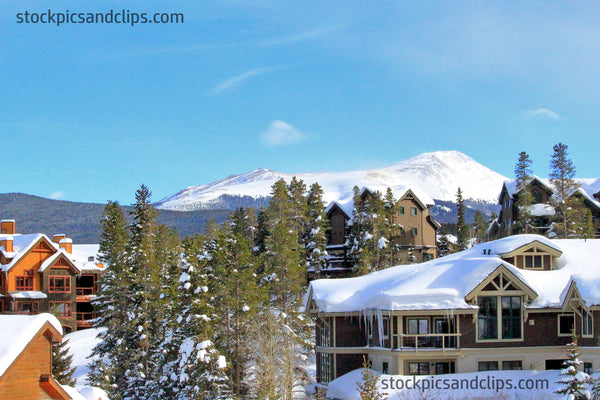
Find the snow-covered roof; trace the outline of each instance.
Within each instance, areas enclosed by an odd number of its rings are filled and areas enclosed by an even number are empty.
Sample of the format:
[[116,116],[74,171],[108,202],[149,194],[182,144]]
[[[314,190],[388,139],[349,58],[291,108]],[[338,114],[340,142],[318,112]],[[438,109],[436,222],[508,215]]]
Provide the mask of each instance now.
[[74,244],[72,248],[71,260],[83,271],[104,271],[106,267],[98,267],[99,262],[98,258],[99,252],[99,244]]
[[[573,239],[551,240],[539,235],[516,235],[490,242],[478,244],[467,250],[419,264],[402,265],[375,272],[361,277],[338,279],[324,279],[312,281],[308,293],[321,312],[350,312],[374,310],[474,309],[476,307],[466,302],[465,297],[487,277],[499,267],[504,267],[531,290],[535,294],[530,308],[558,307],[562,305],[571,281],[575,282],[587,306],[600,304],[600,263],[596,260],[600,250],[600,239],[584,240]],[[520,270],[500,257],[533,242],[538,242],[549,247],[562,254],[556,262],[559,269],[550,271]]]
[[14,299],[43,299],[48,298],[46,294],[40,291],[21,291],[17,292],[9,292],[9,295]]
[[[600,209],[600,203],[594,198],[594,194],[600,192],[600,178],[574,178],[575,181],[580,184],[580,188],[577,191],[595,206]],[[517,191],[517,183],[516,179],[510,179],[503,182],[509,196],[512,198]],[[537,176],[532,176],[532,181],[535,180],[538,182],[550,192],[554,192],[550,179],[545,178],[541,178]],[[498,201],[500,201],[502,190],[498,196]]]
[[41,314],[33,316],[21,315],[0,315],[0,325],[3,329],[0,329],[0,376],[2,376],[23,351],[26,347],[45,324],[50,323],[62,336],[62,328],[58,319],[50,314]]
[[[77,244],[73,245],[71,254],[67,252],[45,235],[41,233],[35,233],[33,234],[0,234],[0,240],[12,238],[13,244],[13,252],[6,252],[4,247],[0,247],[0,251],[10,262],[4,265],[0,265],[0,271],[9,271],[35,244],[44,238],[57,251],[41,265],[40,271],[44,271],[49,266],[62,254],[73,263],[73,265],[78,272],[85,271],[104,271],[105,268],[97,266],[97,259],[99,251],[99,244]],[[71,238],[61,239],[61,243],[72,243]],[[89,260],[93,257],[92,261]]]

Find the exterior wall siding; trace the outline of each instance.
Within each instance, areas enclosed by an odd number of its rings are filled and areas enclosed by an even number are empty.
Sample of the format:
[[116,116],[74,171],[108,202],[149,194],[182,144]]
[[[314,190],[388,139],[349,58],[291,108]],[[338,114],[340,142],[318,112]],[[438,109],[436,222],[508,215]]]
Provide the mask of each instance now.
[[30,400],[47,399],[51,397],[40,387],[40,375],[51,375],[51,340],[40,331],[34,338],[27,347],[9,368],[0,378],[0,393],[3,398],[14,400]]

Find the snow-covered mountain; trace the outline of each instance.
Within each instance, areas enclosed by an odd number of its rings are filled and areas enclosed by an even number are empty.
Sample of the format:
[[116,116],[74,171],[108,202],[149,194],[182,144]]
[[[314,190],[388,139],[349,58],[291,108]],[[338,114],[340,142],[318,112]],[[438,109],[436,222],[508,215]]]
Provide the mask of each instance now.
[[495,203],[505,177],[480,164],[463,153],[456,151],[440,151],[431,153],[425,153],[410,159],[379,169],[329,173],[328,172],[288,174],[265,169],[259,169],[243,174],[230,176],[224,179],[203,185],[191,186],[156,203],[157,208],[172,210],[189,211],[193,210],[223,208],[227,199],[244,197],[248,200],[266,199],[274,182],[281,178],[288,181],[295,176],[304,181],[307,186],[315,182],[319,183],[324,191],[324,202],[336,201],[347,202],[352,196],[353,186],[366,187],[384,192],[389,186],[397,193],[402,193],[408,186],[421,197],[428,197],[439,200],[454,201],[458,187],[462,188],[464,199],[480,200]]

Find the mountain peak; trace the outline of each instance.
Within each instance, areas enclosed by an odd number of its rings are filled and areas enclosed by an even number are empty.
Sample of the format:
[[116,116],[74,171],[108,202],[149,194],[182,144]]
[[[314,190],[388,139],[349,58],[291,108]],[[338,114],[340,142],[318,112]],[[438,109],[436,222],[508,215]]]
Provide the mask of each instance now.
[[459,186],[465,199],[481,200],[494,203],[505,177],[480,164],[468,156],[458,151],[438,151],[422,154],[380,169],[333,173],[322,172],[317,173],[286,174],[262,168],[238,175],[232,175],[220,180],[203,185],[189,187],[174,195],[165,198],[157,203],[157,208],[186,211],[223,206],[220,200],[224,195],[237,197],[248,196],[257,200],[269,196],[273,183],[279,179],[291,180],[292,176],[299,176],[308,185],[317,182],[324,188],[324,202],[336,201],[345,202],[352,198],[352,190],[353,186],[366,187],[384,192],[387,187],[391,187],[395,193],[402,193],[409,188],[437,200],[454,201]]

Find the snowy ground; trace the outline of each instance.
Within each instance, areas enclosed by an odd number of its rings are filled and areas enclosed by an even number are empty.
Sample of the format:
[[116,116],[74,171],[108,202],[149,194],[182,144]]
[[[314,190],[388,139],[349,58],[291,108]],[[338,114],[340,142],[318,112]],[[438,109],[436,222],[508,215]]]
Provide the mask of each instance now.
[[75,369],[73,377],[76,381],[74,390],[66,388],[74,400],[82,400],[91,399],[96,400],[100,399],[105,400],[109,400],[105,393],[98,388],[90,387],[87,378],[89,371],[89,365],[91,361],[88,357],[90,356],[93,348],[99,341],[97,337],[99,329],[93,328],[79,331],[67,334],[64,338],[69,340],[69,352],[73,357],[72,364]]
[[[385,393],[385,400],[461,400],[465,399],[490,400],[555,400],[564,399],[564,395],[559,395],[554,393],[560,386],[555,383],[559,378],[560,371],[496,371],[428,376],[405,376],[379,375],[378,385],[380,393]],[[331,382],[327,395],[327,399],[354,400],[361,400],[356,383],[362,380],[362,370],[355,370]],[[509,382],[514,386],[521,384],[523,388],[507,388]],[[435,383],[435,379],[439,381],[438,388],[431,388]],[[421,382],[418,388],[412,388],[415,382]],[[451,388],[443,388],[446,384]],[[455,385],[463,385],[462,389]],[[493,385],[494,389],[486,389]],[[411,389],[406,390],[407,384]],[[451,389],[452,384],[457,388]],[[527,389],[528,385],[533,388]],[[504,385],[502,389],[497,388]],[[403,389],[399,390],[400,385]]]

